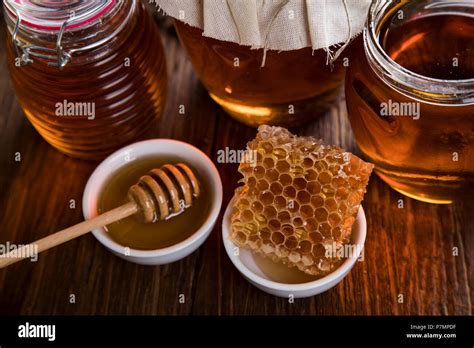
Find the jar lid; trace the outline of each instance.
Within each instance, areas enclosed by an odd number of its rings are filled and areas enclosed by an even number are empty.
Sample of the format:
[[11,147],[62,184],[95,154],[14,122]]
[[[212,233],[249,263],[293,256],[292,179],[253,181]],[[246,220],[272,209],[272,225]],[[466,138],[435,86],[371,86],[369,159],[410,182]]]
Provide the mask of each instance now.
[[6,9],[13,18],[17,19],[20,17],[22,26],[45,31],[60,31],[66,21],[65,29],[71,29],[82,28],[98,20],[109,12],[118,0],[67,0],[57,1],[47,0],[39,2],[34,0],[5,0]]
[[325,49],[328,54],[328,58],[335,59],[348,43],[361,32],[365,24],[371,0],[246,0],[197,1],[179,0],[153,0],[167,14],[189,25],[202,29],[205,36],[220,40],[233,42],[256,49],[286,51],[310,47],[314,50]]
[[[47,65],[62,68],[72,59],[72,54],[95,47],[106,41],[100,40],[91,44],[84,44],[80,42],[68,48],[64,47],[64,37],[66,33],[84,29],[99,25],[106,16],[113,15],[113,9],[119,5],[124,4],[124,0],[45,0],[41,1],[33,0],[4,0],[6,17],[12,36],[12,42],[22,65],[31,64],[35,57],[49,61]],[[48,38],[40,43],[36,43],[39,37]],[[120,31],[122,25],[118,25],[116,31]],[[68,35],[73,38],[81,38],[74,35]],[[134,4],[136,0],[131,0]]]

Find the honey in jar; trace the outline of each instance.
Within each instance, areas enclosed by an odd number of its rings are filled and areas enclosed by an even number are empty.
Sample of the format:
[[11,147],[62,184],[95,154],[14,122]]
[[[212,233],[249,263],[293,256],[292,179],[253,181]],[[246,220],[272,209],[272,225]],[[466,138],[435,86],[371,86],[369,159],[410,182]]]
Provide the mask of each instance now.
[[100,159],[122,146],[135,140],[147,137],[154,129],[163,109],[166,87],[166,70],[164,53],[157,28],[152,18],[146,11],[141,1],[105,0],[48,2],[40,5],[35,1],[19,1],[5,0],[4,5],[8,31],[7,40],[8,62],[12,81],[15,88],[18,100],[28,119],[45,140],[62,152],[74,157],[89,159]]
[[199,77],[211,96],[226,112],[239,121],[252,126],[257,126],[262,124],[279,125],[294,127],[309,121],[325,113],[340,93],[344,75],[344,67],[337,60],[333,65],[328,64],[327,53],[323,48],[313,51],[311,47],[285,51],[255,49],[235,43],[218,40],[210,37],[203,36],[203,30],[176,20],[175,25],[181,41],[187,52]]
[[406,195],[423,201],[435,203],[448,203],[468,197],[473,197],[474,189],[474,3],[470,1],[447,2],[443,1],[376,1],[372,5],[364,35],[357,40],[346,78],[346,98],[349,116],[358,146],[367,159],[376,165],[375,172],[394,189]]

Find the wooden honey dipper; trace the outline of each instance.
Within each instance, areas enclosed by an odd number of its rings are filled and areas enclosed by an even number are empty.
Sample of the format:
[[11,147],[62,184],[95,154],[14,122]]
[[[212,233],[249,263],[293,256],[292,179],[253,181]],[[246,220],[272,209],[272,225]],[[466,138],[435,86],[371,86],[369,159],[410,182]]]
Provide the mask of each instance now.
[[137,214],[140,221],[146,223],[153,223],[159,220],[164,220],[174,217],[182,212],[192,204],[192,200],[200,196],[199,182],[193,172],[187,165],[180,163],[175,165],[167,164],[152,170],[146,175],[141,177],[137,183],[129,188],[128,195],[130,202],[100,215],[60,231],[17,249],[0,256],[0,269],[32,256],[25,256],[22,249],[30,250],[33,245],[37,246],[38,253],[49,249],[83,235],[97,228],[103,227],[132,215]]

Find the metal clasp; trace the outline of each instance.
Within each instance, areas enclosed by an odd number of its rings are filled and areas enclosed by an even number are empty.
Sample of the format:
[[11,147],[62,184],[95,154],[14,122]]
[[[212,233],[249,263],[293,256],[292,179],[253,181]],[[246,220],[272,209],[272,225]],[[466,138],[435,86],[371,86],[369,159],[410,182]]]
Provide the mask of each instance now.
[[74,18],[73,16],[70,17],[62,23],[57,37],[55,49],[47,48],[41,46],[28,44],[22,44],[17,37],[22,19],[18,10],[14,9],[17,18],[12,37],[13,45],[17,54],[17,57],[21,59],[21,65],[26,65],[34,62],[31,57],[34,57],[49,60],[48,66],[63,68],[71,59],[71,54],[63,49],[62,44],[62,39],[66,28]]

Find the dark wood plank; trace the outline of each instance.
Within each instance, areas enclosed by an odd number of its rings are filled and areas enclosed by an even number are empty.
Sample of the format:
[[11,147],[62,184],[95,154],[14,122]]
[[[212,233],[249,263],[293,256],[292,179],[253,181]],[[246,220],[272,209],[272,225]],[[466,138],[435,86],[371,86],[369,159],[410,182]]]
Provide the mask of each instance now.
[[[363,203],[368,220],[368,233],[364,260],[358,263],[344,281],[324,294],[293,303],[265,294],[248,283],[231,264],[223,249],[220,225],[221,216],[211,236],[199,250],[184,260],[161,267],[140,266],[123,261],[107,251],[91,236],[85,236],[46,253],[35,263],[24,262],[0,271],[0,314],[79,314],[238,315],[313,315],[450,314],[472,314],[474,293],[474,241],[473,202],[464,202],[446,206],[429,205],[404,197],[392,190],[374,175]],[[1,41],[0,46],[0,243],[30,241],[80,221],[82,217],[80,203],[84,185],[97,163],[74,160],[60,154],[43,141],[23,116],[8,78],[4,45]],[[168,21],[159,18],[168,63],[169,87],[166,110],[156,136],[184,140],[202,149],[216,162],[218,149],[243,149],[247,141],[254,137],[256,130],[242,125],[231,119],[210,99],[198,80]],[[353,151],[357,151],[346,115],[343,95],[329,113],[304,128],[294,130],[299,134],[310,134]],[[237,165],[216,163],[223,180],[225,208],[239,180]],[[14,162],[15,152],[21,152],[22,162]],[[177,113],[179,105],[185,105],[186,115]],[[77,202],[76,209],[68,208],[71,198]],[[179,304],[179,294],[185,294],[185,304]],[[76,295],[76,304],[69,303],[70,294]],[[6,37],[3,23],[0,27],[0,37]],[[404,208],[397,207],[400,199],[404,202]],[[453,248],[458,248],[458,256],[453,256]],[[403,295],[403,303],[398,303],[398,295]]]

